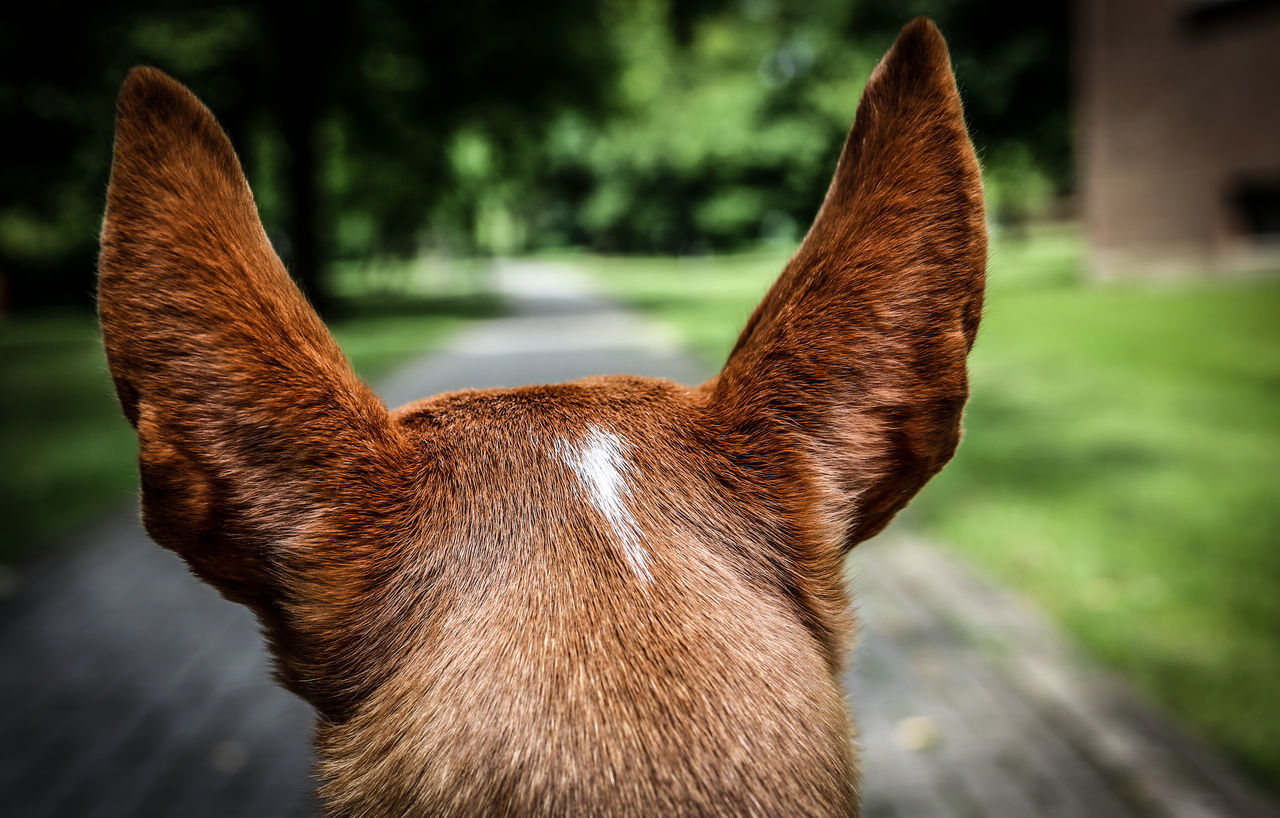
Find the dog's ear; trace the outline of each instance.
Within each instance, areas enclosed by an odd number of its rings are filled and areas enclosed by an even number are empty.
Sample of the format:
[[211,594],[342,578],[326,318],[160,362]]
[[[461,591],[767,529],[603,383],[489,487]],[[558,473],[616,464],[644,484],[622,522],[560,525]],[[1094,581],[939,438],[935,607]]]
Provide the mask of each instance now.
[[355,375],[327,331],[288,276],[265,235],[251,193],[231,145],[208,109],[184,87],[155,69],[139,68],[128,75],[119,97],[113,165],[101,241],[98,305],[110,370],[125,414],[138,433],[144,523],[155,540],[183,555],[198,574],[231,598],[251,605],[269,622],[282,617],[278,588],[316,580],[305,568],[333,558],[317,551],[315,539],[330,514],[350,521],[378,513],[379,482],[394,470],[401,443],[383,404]]
[[826,198],[805,240],[747,324],[719,378],[710,385],[712,406],[722,424],[745,439],[782,439],[818,480],[823,514],[836,526],[841,546],[846,549],[878,532],[955,451],[967,389],[965,362],[980,320],[986,257],[986,234],[979,168],[965,125],[945,41],[932,23],[922,18],[908,24],[868,81]]

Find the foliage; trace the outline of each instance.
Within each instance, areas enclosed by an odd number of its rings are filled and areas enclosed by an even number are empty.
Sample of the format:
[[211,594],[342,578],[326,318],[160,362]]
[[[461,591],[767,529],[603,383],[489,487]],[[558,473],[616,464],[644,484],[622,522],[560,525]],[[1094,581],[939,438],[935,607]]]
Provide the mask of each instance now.
[[842,17],[842,6],[834,3],[783,4],[752,3],[698,20],[682,43],[660,23],[664,9],[659,2],[634,3],[627,23],[618,93],[619,113],[595,132],[570,118],[559,122],[550,137],[547,178],[541,187],[550,195],[543,229],[553,240],[614,250],[695,251],[733,247],[765,236],[791,240],[809,219],[822,195],[856,107],[861,85],[875,61],[829,23]]
[[[1158,289],[1088,284],[1081,275],[1080,241],[1073,231],[1033,231],[1027,242],[1007,238],[992,245],[988,306],[971,362],[973,396],[966,414],[966,434],[957,456],[904,513],[905,520],[969,555],[1005,584],[1035,598],[1092,650],[1159,702],[1234,754],[1265,782],[1280,776],[1280,748],[1274,740],[1280,702],[1272,693],[1280,671],[1280,552],[1273,541],[1280,524],[1273,473],[1280,458],[1280,428],[1274,421],[1280,359],[1280,285],[1275,281],[1171,284]],[[784,250],[723,259],[579,257],[613,292],[669,321],[716,367],[724,360],[737,332],[786,259]]]
[[697,252],[738,248],[761,239],[790,240],[808,223],[822,197],[854,112],[862,83],[907,18],[920,14],[933,16],[948,35],[971,129],[985,167],[991,213],[1003,221],[1018,223],[1039,212],[1069,188],[1071,181],[1066,3],[1054,2],[997,14],[969,0],[917,0],[906,5],[869,0],[853,4],[811,0],[795,3],[755,2],[704,4],[676,27],[663,27],[663,4],[654,0],[630,5],[620,47],[619,113],[594,130],[568,118],[551,131],[539,227],[531,232],[548,243],[588,245],[603,251]]
[[[450,159],[450,146],[460,135],[477,134],[493,146],[496,168],[519,163],[551,117],[564,107],[587,112],[602,108],[613,67],[601,5],[557,0],[532,4],[487,0],[466,4],[428,4],[391,0],[350,0],[320,5],[300,2],[194,4],[152,0],[73,7],[56,0],[14,5],[0,34],[0,65],[7,82],[0,89],[0,105],[15,162],[7,168],[0,206],[0,272],[13,302],[83,301],[92,289],[92,263],[108,168],[115,93],[129,66],[152,63],[182,80],[214,109],[240,151],[260,201],[268,230],[292,271],[319,297],[319,272],[332,255],[414,251],[446,190],[466,188]],[[467,221],[469,201],[454,202],[458,220]]]
[[412,257],[424,248],[464,255],[577,244],[627,251],[694,251],[740,247],[762,238],[794,239],[820,202],[866,75],[903,23],[915,13],[933,14],[950,38],[971,124],[985,163],[995,213],[1019,220],[1069,185],[1064,4],[1058,2],[993,13],[973,0],[914,0],[905,7],[882,0],[618,0],[425,4],[394,0],[349,0],[328,4],[139,0],[80,6],[52,0],[14,5],[0,31],[0,111],[11,146],[0,198],[0,289],[12,304],[88,301],[110,150],[113,99],[125,71],[136,63],[155,64],[186,83],[214,109],[240,151],[275,246],[316,299],[330,293],[321,272],[332,258]]

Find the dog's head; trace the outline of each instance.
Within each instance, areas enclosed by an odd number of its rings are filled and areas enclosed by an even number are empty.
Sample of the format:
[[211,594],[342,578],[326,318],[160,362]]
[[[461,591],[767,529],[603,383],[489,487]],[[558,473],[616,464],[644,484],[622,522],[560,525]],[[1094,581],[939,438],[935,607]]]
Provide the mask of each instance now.
[[99,308],[112,375],[127,419],[138,430],[144,523],[156,541],[180,554],[198,575],[257,613],[273,649],[282,683],[316,706],[323,793],[332,812],[350,815],[619,813],[846,814],[856,809],[850,732],[836,675],[847,627],[840,563],[849,547],[879,531],[954,451],[967,392],[965,363],[980,317],[986,245],[980,182],[943,40],[931,23],[910,24],[870,78],[826,199],[805,241],[750,319],[719,377],[697,388],[636,377],[599,377],[556,386],[453,393],[389,411],[351,369],[272,251],[234,151],[210,112],[187,90],[156,70],[136,69],[122,88],[100,267]]

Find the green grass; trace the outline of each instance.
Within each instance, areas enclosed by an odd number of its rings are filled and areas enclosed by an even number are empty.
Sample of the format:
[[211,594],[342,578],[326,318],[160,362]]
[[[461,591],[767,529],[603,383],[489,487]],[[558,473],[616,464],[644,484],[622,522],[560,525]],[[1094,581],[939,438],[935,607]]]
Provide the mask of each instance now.
[[95,319],[91,314],[70,312],[7,316],[0,326],[0,448],[4,463],[0,471],[0,559],[11,558],[22,549],[70,532],[128,495],[136,481],[134,435],[119,410],[106,369]]
[[[1034,598],[1091,650],[1164,706],[1234,755],[1263,781],[1280,779],[1280,457],[1280,281],[1093,286],[1080,278],[1080,242],[1072,231],[1040,232],[1031,241],[994,244],[986,316],[971,362],[972,388],[964,442],[953,463],[923,491],[904,520],[969,556],[1000,581]],[[763,253],[722,260],[582,259],[613,292],[671,322],[709,363],[721,363],[743,321],[786,259],[782,253]]]
[[[16,559],[91,522],[97,516],[127,499],[136,489],[136,442],[118,407],[107,370],[95,317],[86,311],[11,314],[0,322],[0,451],[3,455],[0,483],[0,561]],[[375,379],[400,362],[426,351],[470,318],[495,313],[502,306],[490,298],[468,295],[431,299],[371,295],[343,302],[345,316],[329,322],[335,336],[361,376]]]

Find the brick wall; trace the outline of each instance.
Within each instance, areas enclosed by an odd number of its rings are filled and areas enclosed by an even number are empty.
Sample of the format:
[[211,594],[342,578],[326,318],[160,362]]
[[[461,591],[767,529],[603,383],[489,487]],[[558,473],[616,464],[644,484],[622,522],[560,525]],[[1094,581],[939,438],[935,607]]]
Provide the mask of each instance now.
[[1077,23],[1078,119],[1083,206],[1094,273],[1102,277],[1205,271],[1215,274],[1280,265],[1280,243],[1274,235],[1260,235],[1257,207],[1269,208],[1272,195],[1280,196],[1280,2],[1157,0],[1079,0]]

